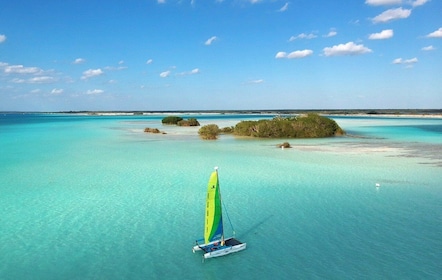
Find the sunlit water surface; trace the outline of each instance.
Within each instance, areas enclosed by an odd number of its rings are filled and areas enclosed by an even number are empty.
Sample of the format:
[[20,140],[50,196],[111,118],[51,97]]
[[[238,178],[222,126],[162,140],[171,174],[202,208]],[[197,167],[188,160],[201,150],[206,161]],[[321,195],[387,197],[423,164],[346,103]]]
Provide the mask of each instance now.
[[[442,273],[442,119],[359,117],[333,117],[349,136],[321,139],[297,139],[257,140],[224,135],[215,141],[203,141],[197,136],[198,129],[161,125],[163,115],[125,116],[34,115],[1,115],[0,124],[0,279],[438,279]],[[247,243],[247,250],[224,257],[202,261],[202,256],[191,251],[195,239],[202,237],[203,231],[206,183],[214,166],[218,166],[223,198],[238,239]],[[232,126],[241,120],[273,117],[256,115],[194,115],[202,125],[216,123],[221,127]],[[148,134],[143,132],[145,127],[158,128],[167,134]],[[289,141],[293,148],[281,150],[275,145]],[[225,226],[232,235],[229,223],[225,218]]]

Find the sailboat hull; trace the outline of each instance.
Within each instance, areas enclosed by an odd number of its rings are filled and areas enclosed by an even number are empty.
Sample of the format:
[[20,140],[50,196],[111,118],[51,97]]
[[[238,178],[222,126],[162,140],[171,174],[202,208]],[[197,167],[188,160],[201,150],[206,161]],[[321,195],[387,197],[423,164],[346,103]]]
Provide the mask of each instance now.
[[245,249],[246,249],[246,243],[243,243],[238,240],[234,238],[228,238],[230,239],[226,239],[224,245],[218,245],[221,244],[221,240],[216,241],[201,245],[198,244],[193,247],[193,252],[198,251],[204,251],[204,259],[218,257],[222,256],[241,251]]

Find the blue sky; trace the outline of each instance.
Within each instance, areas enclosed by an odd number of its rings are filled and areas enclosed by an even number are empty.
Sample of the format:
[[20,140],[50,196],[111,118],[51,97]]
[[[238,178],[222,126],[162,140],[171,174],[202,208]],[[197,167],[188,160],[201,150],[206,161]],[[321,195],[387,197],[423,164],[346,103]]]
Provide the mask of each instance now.
[[107,1],[49,0],[35,1],[16,0],[0,2],[0,111],[119,110],[207,110],[230,109],[357,109],[380,108],[442,108],[442,0],[339,0],[333,1],[311,0],[150,0]]

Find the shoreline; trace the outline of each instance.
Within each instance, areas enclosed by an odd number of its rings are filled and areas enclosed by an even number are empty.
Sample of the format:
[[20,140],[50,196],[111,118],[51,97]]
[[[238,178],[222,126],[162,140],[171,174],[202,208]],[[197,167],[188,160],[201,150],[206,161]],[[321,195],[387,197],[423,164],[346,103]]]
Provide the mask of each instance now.
[[352,116],[359,117],[371,117],[394,118],[442,118],[442,109],[405,109],[401,110],[389,109],[367,110],[344,110],[346,109],[338,110],[290,110],[285,110],[188,110],[142,111],[71,111],[35,112],[7,111],[0,112],[0,114],[67,114],[93,116],[136,116],[167,115],[233,115],[237,114],[248,115],[295,115],[313,113],[329,117],[335,116],[340,117]]
[[332,116],[343,117],[351,116],[358,117],[368,117],[377,118],[375,117],[384,118],[424,118],[437,119],[442,118],[442,113],[437,113],[439,114],[401,114],[397,115],[389,114],[342,114],[326,114],[323,116],[334,117]]

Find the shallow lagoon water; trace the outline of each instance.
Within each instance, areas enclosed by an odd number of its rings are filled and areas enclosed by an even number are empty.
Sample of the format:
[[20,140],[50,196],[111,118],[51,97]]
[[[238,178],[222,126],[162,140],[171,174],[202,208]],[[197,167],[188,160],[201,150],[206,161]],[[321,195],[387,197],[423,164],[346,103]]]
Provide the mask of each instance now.
[[[418,119],[333,117],[352,136],[322,139],[294,139],[264,140],[237,138],[226,135],[215,141],[202,141],[197,135],[198,128],[184,128],[161,125],[161,115],[127,116],[26,115],[2,117],[0,136],[0,189],[0,279],[263,279],[271,277],[281,279],[436,279],[442,274],[441,264],[442,169],[440,119]],[[208,178],[214,166],[219,166],[220,178],[224,201],[238,238],[247,243],[247,250],[224,257],[202,261],[201,255],[190,252],[194,241],[202,236],[205,192]],[[216,123],[221,127],[235,125],[239,120],[263,118],[257,115],[196,115],[201,124]],[[157,127],[168,134],[156,135],[143,133],[144,127]],[[276,149],[275,145],[288,140],[293,149]]]

